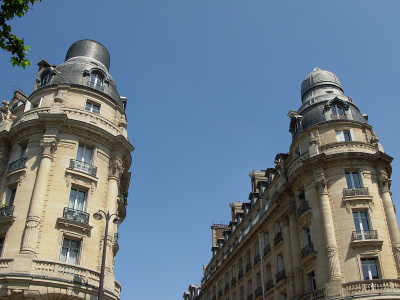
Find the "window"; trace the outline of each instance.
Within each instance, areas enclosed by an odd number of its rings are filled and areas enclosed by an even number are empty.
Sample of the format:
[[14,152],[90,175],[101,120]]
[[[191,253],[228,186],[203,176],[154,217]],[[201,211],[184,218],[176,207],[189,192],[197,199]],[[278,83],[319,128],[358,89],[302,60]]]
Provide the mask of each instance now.
[[251,296],[252,294],[252,282],[250,279],[248,282],[248,296]]
[[91,87],[98,88],[102,86],[103,85],[103,81],[101,76],[95,73],[93,73],[91,74],[90,83]]
[[363,276],[363,280],[379,279],[379,274],[378,270],[377,259],[375,258],[362,258],[361,261]]
[[370,230],[369,222],[368,221],[368,216],[366,211],[353,211],[353,217],[356,231],[366,231]]
[[0,240],[0,258],[2,256],[2,252],[4,247],[5,237],[1,237]]
[[338,105],[333,105],[332,107],[331,105],[331,110],[332,116],[344,116],[344,111],[342,107]]
[[279,255],[277,256],[278,268],[278,272],[282,271],[283,269],[284,271],[284,265],[283,256]]
[[233,266],[232,269],[232,279],[236,279],[236,273],[235,266]]
[[265,233],[264,234],[264,240],[265,246],[269,245],[270,244],[269,237],[269,233],[267,232]]
[[92,102],[87,101],[85,106],[85,110],[88,111],[92,112],[93,113],[99,114],[100,110],[100,105],[92,103]]
[[84,145],[79,145],[76,157],[76,160],[83,162],[90,163],[92,162],[92,158],[93,148],[88,147]]
[[352,130],[337,130],[336,133],[336,137],[338,142],[348,141],[352,141],[354,140]]
[[280,300],[287,300],[287,294],[285,293],[281,293],[280,296]]
[[244,291],[243,287],[240,287],[240,300],[244,300]]
[[16,188],[13,188],[12,190],[11,188],[10,195],[8,198],[7,205],[10,206],[14,205],[14,201],[16,193]]
[[275,232],[275,236],[276,236],[281,233],[281,228],[279,222],[275,222],[274,224]]
[[298,206],[301,207],[301,205],[303,205],[306,201],[305,197],[305,193],[304,190],[300,190],[302,191],[297,191]]
[[294,133],[296,133],[300,131],[301,125],[301,119],[298,120],[297,119],[294,125]]
[[347,186],[349,189],[356,188],[360,188],[361,186],[359,175],[359,173],[357,172],[345,172],[346,182],[347,182]]
[[75,189],[71,189],[70,194],[68,207],[71,209],[82,211],[85,211],[86,209],[86,193],[82,191]]
[[239,272],[243,270],[243,264],[242,259],[239,259]]
[[254,247],[256,248],[254,248],[255,252],[255,256],[259,255],[259,244],[257,241]]
[[299,145],[295,148],[294,153],[294,157],[296,158],[300,156],[301,154],[301,146]]
[[302,230],[303,246],[303,247],[307,247],[307,246],[311,245],[311,241],[310,230],[309,228],[303,228]]
[[236,293],[234,293],[233,296],[233,300],[237,300],[236,295]]
[[312,272],[308,274],[308,279],[310,291],[312,291],[316,290],[316,284],[314,271],[312,271]]
[[60,261],[63,262],[71,264],[78,264],[79,254],[80,242],[75,240],[64,238],[62,246],[62,249],[60,257]]

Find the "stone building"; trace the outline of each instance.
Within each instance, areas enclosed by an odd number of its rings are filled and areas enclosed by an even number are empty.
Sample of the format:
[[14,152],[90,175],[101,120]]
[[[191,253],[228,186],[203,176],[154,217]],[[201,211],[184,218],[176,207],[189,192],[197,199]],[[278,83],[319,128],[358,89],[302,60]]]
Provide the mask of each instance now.
[[248,202],[231,202],[232,219],[229,225],[214,224],[212,228],[213,238],[212,259],[205,268],[201,285],[203,300],[303,299],[400,299],[400,244],[399,231],[390,191],[391,157],[385,153],[365,114],[361,114],[354,101],[345,95],[337,76],[330,72],[315,68],[304,80],[301,87],[302,104],[299,109],[290,111],[290,131],[293,137],[289,152],[276,155],[274,162],[275,166],[264,170],[250,172],[251,190]]
[[[98,42],[90,40],[82,40],[73,44],[69,49],[64,63],[56,67],[43,60],[38,63],[39,69],[32,92],[28,97],[17,91],[10,102],[3,101],[1,109],[0,136],[1,175],[0,192],[1,201],[0,218],[0,299],[97,299],[105,224],[104,218],[100,222],[90,217],[100,209],[111,214],[116,213],[123,220],[126,215],[127,195],[130,179],[131,153],[134,149],[127,138],[125,109],[128,99],[119,96],[114,80],[109,73],[110,57],[106,48]],[[114,258],[118,250],[118,226],[110,222],[108,235],[104,299],[119,299],[121,287],[113,276]]]

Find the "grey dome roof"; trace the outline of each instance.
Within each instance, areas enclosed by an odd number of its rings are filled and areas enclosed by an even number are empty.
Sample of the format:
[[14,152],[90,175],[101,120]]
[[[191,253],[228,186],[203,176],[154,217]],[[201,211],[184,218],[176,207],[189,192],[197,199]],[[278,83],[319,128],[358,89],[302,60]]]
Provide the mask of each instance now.
[[302,96],[302,99],[306,92],[307,92],[313,88],[318,86],[325,85],[331,85],[335,86],[339,88],[343,91],[342,87],[338,78],[334,73],[327,71],[321,69],[317,67],[315,67],[313,71],[303,80],[301,87],[301,98]]
[[95,59],[101,63],[105,66],[108,71],[110,67],[110,56],[108,50],[101,44],[96,41],[86,39],[78,41],[71,45],[68,51],[66,56],[65,61],[75,57],[85,57]]

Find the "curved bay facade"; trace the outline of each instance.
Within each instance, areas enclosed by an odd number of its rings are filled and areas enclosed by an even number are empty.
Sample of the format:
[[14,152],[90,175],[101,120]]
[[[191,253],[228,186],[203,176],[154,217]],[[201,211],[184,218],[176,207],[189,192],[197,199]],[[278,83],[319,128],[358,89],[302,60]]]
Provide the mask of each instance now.
[[184,292],[184,299],[226,300],[281,299],[400,299],[399,231],[390,191],[391,157],[387,155],[368,122],[368,116],[361,113],[352,99],[345,95],[337,76],[330,72],[316,68],[303,81],[301,91],[302,103],[300,109],[289,111],[290,131],[293,137],[289,152],[277,154],[274,161],[274,166],[265,170],[250,172],[251,192],[247,202],[231,202],[232,219],[229,224],[212,224],[213,242],[213,257],[204,270],[204,277],[201,282],[201,293]]
[[[73,44],[68,51],[65,62],[57,67],[43,60],[38,63],[39,69],[33,91],[29,97],[17,90],[9,104],[4,101],[1,110],[0,136],[1,174],[0,244],[1,248],[0,269],[0,298],[21,299],[97,299],[105,222],[93,219],[92,214],[100,210],[116,214],[123,219],[126,215],[127,195],[130,179],[131,153],[134,149],[127,138],[125,108],[127,103],[126,98],[119,96],[114,80],[109,73],[110,57],[107,49],[96,41],[82,40]],[[119,299],[121,287],[113,276],[114,258],[118,250],[118,226],[110,222],[108,235],[105,283],[105,299]]]

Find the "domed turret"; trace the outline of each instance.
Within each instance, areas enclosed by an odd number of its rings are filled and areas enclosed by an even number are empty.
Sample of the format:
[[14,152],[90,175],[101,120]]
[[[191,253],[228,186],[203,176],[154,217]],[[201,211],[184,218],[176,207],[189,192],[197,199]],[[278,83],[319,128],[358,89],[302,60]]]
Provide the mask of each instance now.
[[110,64],[110,56],[108,51],[103,45],[96,41],[92,40],[84,39],[86,40],[81,40],[74,43],[69,49],[67,53],[65,61],[75,57],[85,57],[94,59],[101,63],[109,70]]
[[315,67],[313,71],[303,80],[301,87],[301,94],[302,100],[306,93],[317,87],[326,86],[339,88],[343,93],[343,91],[342,87],[338,78],[334,73],[327,71],[321,69],[317,67]]

